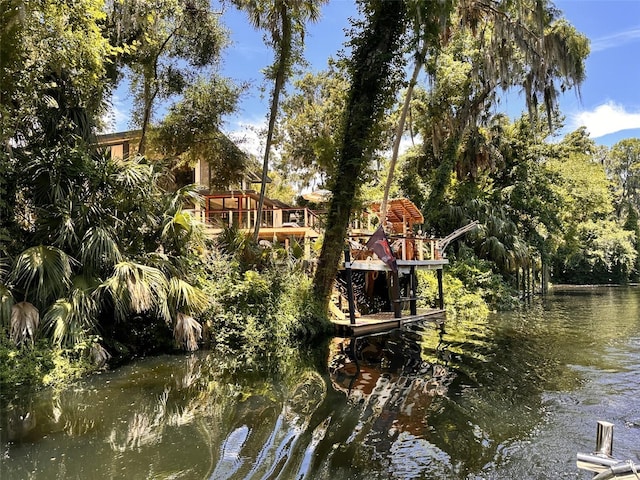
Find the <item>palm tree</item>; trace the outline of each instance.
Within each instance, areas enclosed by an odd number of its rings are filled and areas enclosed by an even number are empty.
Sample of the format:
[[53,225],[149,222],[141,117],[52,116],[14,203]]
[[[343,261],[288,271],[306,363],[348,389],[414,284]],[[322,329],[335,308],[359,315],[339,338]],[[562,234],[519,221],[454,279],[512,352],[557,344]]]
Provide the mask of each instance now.
[[272,92],[268,126],[263,163],[261,187],[257,211],[257,219],[254,231],[254,240],[258,239],[268,175],[270,150],[272,145],[279,104],[279,99],[292,67],[301,57],[305,31],[305,24],[319,19],[320,7],[329,0],[233,0],[236,5],[247,12],[250,21],[255,28],[264,28],[270,35],[270,43],[275,53],[275,60],[270,74],[274,80],[274,87]]
[[194,316],[203,311],[207,299],[195,285],[196,274],[190,274],[188,258],[200,238],[199,229],[183,208],[200,200],[193,188],[185,187],[169,195],[161,189],[162,175],[158,168],[137,158],[115,162],[108,156],[94,156],[75,148],[41,150],[28,165],[31,182],[19,186],[25,201],[16,207],[30,211],[33,225],[30,241],[37,243],[16,256],[12,262],[5,258],[0,269],[0,314],[4,323],[9,320],[14,341],[22,343],[35,335],[39,319],[55,344],[65,348],[82,344],[95,350],[95,338],[114,317],[118,321],[128,321],[140,314],[151,316],[173,327],[177,342],[189,349],[196,349],[200,328]]

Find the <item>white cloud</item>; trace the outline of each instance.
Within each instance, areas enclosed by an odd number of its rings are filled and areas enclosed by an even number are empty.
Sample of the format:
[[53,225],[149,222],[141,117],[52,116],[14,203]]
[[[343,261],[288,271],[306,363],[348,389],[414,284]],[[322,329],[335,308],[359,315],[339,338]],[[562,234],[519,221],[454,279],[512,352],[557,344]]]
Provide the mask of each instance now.
[[602,51],[624,45],[640,38],[640,28],[635,28],[628,30],[591,40],[591,51],[594,52]]
[[264,156],[265,141],[262,132],[266,132],[266,121],[259,122],[259,121],[254,122],[242,120],[237,122],[232,130],[228,134],[229,138],[235,142],[243,151],[260,159]]
[[104,126],[101,133],[112,133],[127,130],[131,112],[130,111],[130,106],[125,104],[123,100],[116,96],[114,96],[113,100],[108,110],[102,118]]
[[635,113],[627,112],[623,106],[611,102],[607,102],[590,111],[584,111],[577,114],[573,115],[573,122],[574,128],[585,126],[591,137],[596,138],[623,130],[640,128],[640,112]]

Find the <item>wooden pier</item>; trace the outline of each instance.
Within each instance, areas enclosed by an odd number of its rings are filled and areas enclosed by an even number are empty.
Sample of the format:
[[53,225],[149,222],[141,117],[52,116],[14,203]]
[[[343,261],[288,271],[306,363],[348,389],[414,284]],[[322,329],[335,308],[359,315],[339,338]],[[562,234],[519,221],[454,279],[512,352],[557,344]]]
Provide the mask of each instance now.
[[[449,263],[445,256],[444,250],[451,241],[476,227],[477,222],[472,222],[441,239],[427,237],[414,227],[425,222],[418,208],[408,199],[400,198],[389,201],[386,217],[378,226],[375,232],[371,232],[370,224],[366,231],[358,232],[352,231],[347,241],[341,269],[343,291],[337,295],[337,302],[330,305],[337,336],[355,336],[392,330],[431,317],[436,320],[444,320],[443,267]],[[418,308],[418,303],[421,298],[418,291],[418,270],[435,270],[438,286],[438,295],[432,308]],[[366,306],[363,313],[372,313],[360,315],[354,292],[354,272],[364,272],[364,298],[362,290],[357,301]],[[378,306],[369,309],[369,303],[374,300],[383,300],[382,312]],[[379,215],[380,204],[372,203],[371,210]],[[348,313],[344,312],[345,302],[348,306]],[[382,285],[377,279],[381,275]]]
[[[342,269],[346,273],[348,314],[343,314],[335,305],[333,311],[333,319],[336,335],[343,337],[364,335],[392,330],[407,324],[416,322],[431,318],[436,321],[443,321],[445,312],[444,307],[442,280],[442,267],[449,262],[445,259],[431,260],[397,260],[397,271],[392,271],[385,263],[378,259],[357,260],[351,261],[350,252],[346,250],[344,263]],[[388,276],[389,299],[392,306],[391,311],[385,311],[364,315],[358,314],[354,299],[352,274],[354,270],[369,272],[383,272]],[[417,295],[417,269],[435,270],[437,274],[439,297],[435,308],[418,308],[417,303],[419,299]],[[408,276],[408,289],[407,296],[401,296],[400,281],[401,276]]]
[[432,308],[430,309],[419,309],[415,315],[410,314],[396,319],[394,312],[381,312],[374,314],[359,316],[352,324],[349,318],[341,319],[334,318],[333,322],[335,326],[336,336],[341,337],[354,337],[387,331],[402,327],[408,324],[428,319],[439,323],[444,321],[445,313],[443,309]]

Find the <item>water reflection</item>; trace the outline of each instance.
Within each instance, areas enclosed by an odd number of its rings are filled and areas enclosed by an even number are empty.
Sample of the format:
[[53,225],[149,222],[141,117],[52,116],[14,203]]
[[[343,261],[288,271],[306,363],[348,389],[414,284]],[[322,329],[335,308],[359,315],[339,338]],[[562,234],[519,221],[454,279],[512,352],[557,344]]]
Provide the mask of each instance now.
[[313,352],[287,352],[276,362],[265,359],[250,371],[232,372],[222,368],[226,360],[209,351],[190,356],[152,358],[88,379],[65,391],[3,394],[1,408],[2,479],[45,478],[162,478],[207,479],[441,478],[462,479],[499,478],[551,478],[550,471],[562,478],[580,478],[573,461],[576,451],[589,451],[596,419],[606,418],[622,425],[616,436],[617,449],[633,444],[640,414],[634,399],[640,368],[638,289],[562,293],[526,311],[483,318],[451,318],[444,324],[423,323],[382,335],[335,340]]

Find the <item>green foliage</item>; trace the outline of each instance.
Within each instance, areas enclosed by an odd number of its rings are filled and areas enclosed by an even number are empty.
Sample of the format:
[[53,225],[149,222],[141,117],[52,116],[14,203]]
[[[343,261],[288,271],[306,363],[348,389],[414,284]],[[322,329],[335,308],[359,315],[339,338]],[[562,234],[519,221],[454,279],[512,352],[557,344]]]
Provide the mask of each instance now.
[[48,143],[55,138],[55,131],[62,129],[88,138],[89,128],[105,109],[105,97],[109,84],[105,80],[105,66],[116,52],[103,35],[100,25],[104,19],[103,0],[80,0],[72,3],[46,0],[41,2],[2,2],[0,9],[0,32],[2,39],[0,62],[0,107],[2,127],[0,131],[0,143],[4,149],[9,138],[29,139],[35,137]]
[[625,206],[633,206],[636,210],[640,209],[640,139],[636,138],[632,138],[619,141],[612,147],[605,159],[605,165],[607,173],[615,188],[614,193],[616,201],[616,211],[620,217]]
[[97,338],[88,338],[85,343],[74,348],[69,349],[53,348],[49,342],[43,339],[39,340],[32,346],[25,348],[16,347],[8,341],[5,332],[0,332],[0,390],[5,391],[10,388],[25,387],[60,386],[80,377],[101,367],[102,363],[96,363],[90,355],[97,343]]
[[308,185],[317,177],[321,177],[321,185],[334,174],[338,148],[337,142],[343,117],[348,86],[344,73],[337,62],[330,62],[328,70],[315,74],[308,73],[294,83],[295,91],[283,101],[283,117],[280,127],[282,134],[279,142],[283,148],[282,160],[275,166],[283,175],[303,187]]
[[135,343],[139,341],[114,326],[114,322],[134,323],[143,317],[147,323],[140,330],[155,331],[154,335],[141,334],[139,340],[164,345],[163,334],[170,340],[172,328],[177,343],[191,349],[197,348],[201,327],[192,316],[206,309],[207,299],[196,285],[199,269],[196,259],[203,244],[201,228],[183,208],[200,200],[191,187],[184,187],[170,194],[162,189],[163,172],[160,165],[152,165],[139,158],[114,161],[108,156],[92,154],[74,136],[71,145],[61,144],[33,152],[16,148],[16,154],[30,161],[18,177],[17,189],[20,201],[12,207],[13,228],[23,240],[2,257],[4,267],[0,273],[3,313],[13,308],[10,325],[14,340],[23,342],[32,336],[26,308],[17,309],[16,305],[34,305],[42,319],[43,328],[39,333],[50,337],[55,346],[75,349],[100,332],[105,334],[105,339],[111,346],[122,340]]
[[204,76],[215,75],[215,68],[222,49],[227,43],[226,32],[220,27],[219,18],[207,0],[193,0],[186,2],[175,0],[164,0],[157,2],[141,2],[134,0],[123,0],[108,3],[106,26],[112,43],[121,49],[115,65],[126,66],[135,105],[133,121],[143,129],[139,152],[144,153],[147,129],[153,120],[153,115],[157,101],[166,101],[182,94]]
[[310,339],[328,331],[328,323],[321,313],[312,294],[312,285],[309,276],[294,263],[273,264],[259,271],[249,270],[242,271],[228,256],[213,252],[207,263],[210,267],[207,291],[213,306],[203,315],[210,340],[217,348],[232,353],[240,360],[258,355],[277,355],[295,340]]
[[236,108],[239,89],[226,79],[215,77],[211,79],[199,78],[191,85],[185,88],[181,99],[172,105],[151,137],[154,154],[158,154],[165,158],[170,158],[174,168],[191,167],[199,160],[205,160],[214,174],[210,176],[208,188],[224,188],[240,179],[248,161],[247,156],[225,135],[221,132],[222,116],[230,113]]
[[490,309],[500,311],[507,310],[511,310],[517,307],[519,303],[517,292],[513,287],[508,284],[503,276],[493,271],[493,266],[491,262],[485,260],[481,260],[471,256],[467,258],[455,261],[447,271],[450,275],[460,280],[465,287],[470,291],[480,295],[487,304]]
[[[445,307],[447,314],[455,318],[457,315],[482,318],[487,316],[489,312],[489,308],[480,294],[465,286],[461,280],[445,272],[443,278],[444,300]],[[434,272],[420,270],[418,273],[418,292],[422,299],[418,302],[420,307],[430,307],[437,304],[438,294],[437,278]]]
[[635,234],[620,227],[614,220],[605,221],[589,221],[579,224],[573,233],[572,241],[559,248],[555,263],[555,277],[559,282],[580,284],[591,283],[607,284],[612,283],[626,283],[636,263],[637,257],[637,251],[635,245]]

